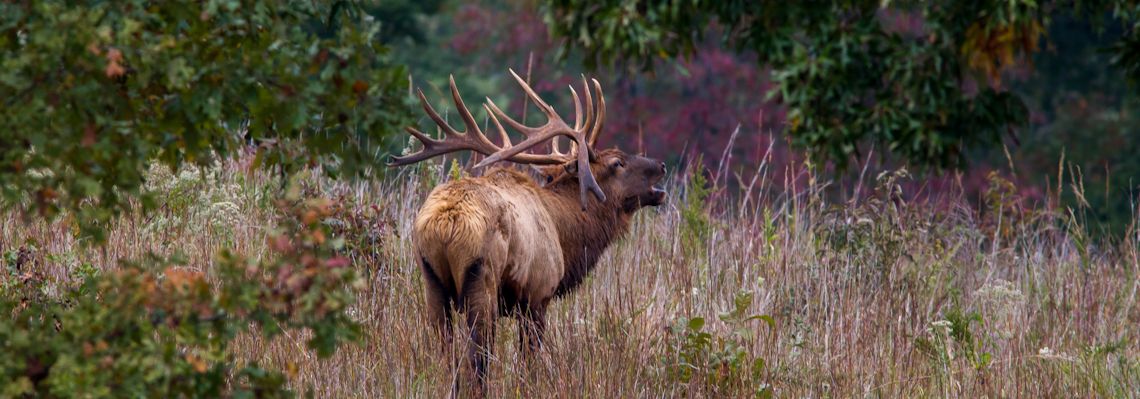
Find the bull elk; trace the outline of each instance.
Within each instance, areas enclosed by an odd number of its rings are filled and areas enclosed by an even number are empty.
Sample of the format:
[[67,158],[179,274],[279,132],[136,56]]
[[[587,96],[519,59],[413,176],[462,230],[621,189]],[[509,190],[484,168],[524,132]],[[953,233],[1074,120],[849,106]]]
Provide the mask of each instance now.
[[[405,129],[424,146],[419,152],[390,159],[389,166],[407,165],[447,153],[468,150],[487,156],[475,166],[482,167],[500,161],[534,165],[540,172],[542,185],[526,173],[510,168],[494,168],[480,177],[466,177],[435,187],[419,210],[412,232],[413,245],[424,275],[428,317],[440,335],[445,352],[451,347],[453,309],[465,313],[470,336],[467,353],[474,395],[482,396],[496,320],[501,316],[512,316],[519,321],[520,345],[528,356],[538,349],[543,336],[547,307],[552,299],[572,291],[595,266],[605,249],[627,230],[632,215],[642,207],[662,205],[666,193],[655,186],[666,173],[663,162],[613,149],[598,151],[594,148],[605,123],[605,101],[598,81],[584,82],[585,112],[577,92],[570,86],[575,108],[574,126],[570,126],[512,70],[511,74],[548,121],[534,128],[515,121],[488,99],[484,106],[503,145],[495,145],[485,136],[464,103],[452,77],[449,87],[466,132],[455,130],[431,107],[421,90],[419,96],[424,111],[441,128],[444,138],[436,140],[411,127]],[[502,122],[526,136],[522,142],[513,144]],[[537,154],[527,151],[549,140],[550,152]],[[564,153],[558,144],[559,135],[569,138],[572,146]]]

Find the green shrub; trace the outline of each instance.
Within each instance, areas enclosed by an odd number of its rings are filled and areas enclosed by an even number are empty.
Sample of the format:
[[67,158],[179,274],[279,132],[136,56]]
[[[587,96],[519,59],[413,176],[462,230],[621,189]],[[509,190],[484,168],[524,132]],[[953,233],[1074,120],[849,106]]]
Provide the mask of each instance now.
[[378,44],[379,21],[366,16],[355,2],[253,1],[70,1],[0,2],[0,134],[0,200],[5,205],[19,204],[50,216],[66,210],[75,217],[84,234],[100,237],[107,222],[130,207],[135,198],[152,209],[157,199],[142,192],[147,166],[156,160],[178,171],[186,164],[209,166],[216,160],[241,154],[250,142],[259,143],[255,165],[275,165],[287,172],[322,163],[327,174],[355,175],[381,163],[385,140],[411,122],[406,69],[389,61],[386,48]]
[[850,265],[850,272],[857,281],[870,278],[877,283],[887,282],[896,263],[905,255],[905,245],[914,233],[904,225],[902,214],[904,205],[901,182],[911,176],[903,169],[892,172],[883,172],[878,177],[874,195],[858,206],[847,208],[832,209],[816,227],[823,246],[821,252],[829,254],[836,265]]
[[755,385],[755,391],[758,397],[771,397],[771,387],[761,382],[765,371],[765,361],[748,350],[748,344],[755,336],[752,322],[756,320],[764,321],[770,328],[775,329],[775,321],[768,315],[749,315],[748,311],[754,295],[749,292],[741,292],[735,297],[732,309],[719,315],[720,320],[732,328],[728,334],[719,335],[705,329],[706,320],[701,317],[686,318],[682,317],[676,320],[670,330],[669,344],[671,349],[669,356],[661,360],[670,379],[678,382],[687,383],[699,376],[707,379],[710,384],[717,386],[749,381]]
[[962,363],[979,373],[980,379],[985,377],[984,371],[989,367],[992,360],[992,354],[986,350],[987,346],[983,338],[976,336],[973,325],[985,326],[984,321],[979,313],[973,312],[967,314],[953,308],[944,315],[944,319],[932,322],[925,336],[915,338],[915,349],[926,356],[935,372],[936,380],[944,395],[954,396],[954,389],[960,389],[960,384],[956,382],[956,364]]
[[0,357],[0,396],[85,397],[279,397],[292,395],[282,373],[239,361],[229,349],[234,338],[243,333],[256,331],[270,338],[288,330],[305,330],[312,332],[307,345],[321,357],[330,356],[341,342],[357,338],[360,329],[344,312],[353,300],[352,288],[360,283],[346,258],[337,255],[339,241],[332,240],[321,220],[331,214],[332,202],[319,199],[303,200],[279,200],[280,217],[278,231],[268,239],[272,255],[261,260],[223,251],[207,276],[201,271],[179,265],[178,259],[151,257],[102,274],[89,267],[76,269],[77,282],[54,286],[33,273],[9,273],[0,303],[0,313],[12,316],[0,318],[0,342],[5,343],[5,356]]

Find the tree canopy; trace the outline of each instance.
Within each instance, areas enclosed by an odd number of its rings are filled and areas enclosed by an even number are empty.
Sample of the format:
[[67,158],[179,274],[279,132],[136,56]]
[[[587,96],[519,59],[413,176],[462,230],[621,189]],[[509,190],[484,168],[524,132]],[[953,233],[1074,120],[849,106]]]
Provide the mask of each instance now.
[[821,160],[832,160],[842,167],[850,158],[863,155],[872,144],[880,154],[892,154],[912,163],[940,167],[963,167],[967,150],[983,145],[1000,143],[1004,136],[1016,139],[1014,128],[1026,125],[1029,113],[1024,101],[1009,91],[1002,76],[1026,65],[1030,55],[1042,49],[1041,40],[1056,12],[1123,23],[1129,28],[1114,47],[1117,63],[1135,78],[1140,59],[1135,55],[1137,32],[1131,28],[1136,5],[1127,1],[1040,2],[1032,0],[1004,1],[810,1],[802,2],[738,0],[720,1],[682,0],[624,1],[546,0],[545,16],[553,35],[562,39],[563,50],[582,50],[588,64],[599,65],[625,60],[642,69],[652,69],[656,60],[688,57],[712,33],[737,51],[755,54],[759,63],[770,67],[775,86],[771,93],[788,108],[787,130],[793,142]]
[[[139,192],[147,165],[155,159],[175,168],[184,163],[206,164],[237,153],[247,142],[259,142],[257,162],[287,167],[323,162],[334,172],[356,173],[379,163],[381,139],[409,122],[406,69],[387,61],[387,50],[376,37],[382,28],[378,20],[350,2],[247,1],[83,2],[46,1],[0,3],[0,95],[5,105],[0,117],[0,182],[5,203],[25,202],[47,215],[63,209],[74,211],[85,232],[99,234],[94,226],[126,208],[126,199]],[[143,205],[150,204],[144,192]]]

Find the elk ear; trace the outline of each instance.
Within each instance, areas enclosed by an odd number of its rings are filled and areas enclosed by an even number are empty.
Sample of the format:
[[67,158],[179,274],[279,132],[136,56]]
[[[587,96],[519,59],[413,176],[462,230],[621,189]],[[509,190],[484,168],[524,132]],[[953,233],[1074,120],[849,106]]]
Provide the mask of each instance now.
[[554,177],[549,171],[543,168],[537,166],[531,165],[532,169],[540,180],[542,186],[544,186],[549,184],[553,181]]
[[577,162],[569,162],[564,165],[564,169],[567,174],[572,175],[577,175],[578,171],[578,169]]

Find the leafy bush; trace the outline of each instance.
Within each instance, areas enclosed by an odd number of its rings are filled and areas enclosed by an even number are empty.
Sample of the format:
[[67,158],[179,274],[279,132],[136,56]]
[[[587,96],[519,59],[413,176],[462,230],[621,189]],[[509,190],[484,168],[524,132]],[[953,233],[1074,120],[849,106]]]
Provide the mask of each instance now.
[[[65,209],[75,214],[84,234],[101,235],[99,227],[124,210],[139,193],[148,166],[154,158],[178,171],[183,164],[210,165],[215,159],[239,154],[249,142],[261,143],[255,165],[280,165],[287,170],[324,162],[328,172],[354,174],[379,163],[382,140],[409,122],[406,70],[387,61],[386,50],[375,41],[380,25],[348,2],[256,1],[72,1],[0,2],[0,124],[0,200],[7,205],[30,206],[49,216]],[[142,205],[155,206],[153,196],[142,195]]]
[[1088,381],[1090,388],[1086,390],[1090,396],[1105,397],[1128,397],[1135,394],[1135,388],[1140,382],[1140,359],[1128,353],[1128,339],[1118,339],[1082,347],[1073,354],[1066,353],[1047,347],[1042,348],[1037,352],[1036,361],[1040,370],[1050,378],[1063,381],[1067,380]]
[[883,173],[877,176],[877,184],[873,195],[857,207],[833,209],[816,228],[822,240],[824,252],[840,255],[831,260],[844,265],[852,265],[852,277],[862,282],[867,276],[877,283],[887,282],[891,272],[899,259],[906,255],[904,248],[912,233],[903,224],[903,214],[905,203],[903,199],[902,181],[911,178],[906,169]]
[[753,294],[749,292],[740,292],[734,299],[733,308],[719,315],[720,320],[733,328],[728,335],[716,335],[712,332],[704,329],[706,322],[703,317],[681,318],[676,320],[670,330],[670,340],[669,345],[673,352],[663,360],[666,373],[675,381],[687,383],[697,376],[707,378],[710,384],[719,386],[746,381],[754,382],[757,397],[771,397],[772,391],[768,385],[761,383],[765,370],[765,363],[764,359],[754,355],[748,350],[748,344],[755,336],[752,321],[759,320],[764,321],[770,328],[775,329],[775,321],[768,315],[748,315],[753,298]]
[[389,260],[397,256],[395,244],[402,242],[395,234],[395,222],[388,218],[383,217],[382,207],[389,204],[361,203],[354,196],[341,193],[336,196],[329,215],[322,223],[328,227],[333,237],[343,242],[340,253],[352,260],[355,267],[372,269],[380,267],[394,267]]
[[[198,169],[216,165],[216,161],[252,152],[249,168],[276,166],[283,176],[316,164],[329,176],[359,175],[380,162],[385,138],[411,121],[405,69],[390,62],[378,36],[381,23],[355,2],[254,1],[73,1],[0,2],[0,197],[0,205],[26,217],[67,215],[67,227],[85,243],[103,244],[104,233],[122,212],[144,211],[143,233],[163,232],[163,240],[185,235],[185,217],[206,215],[205,233],[230,246],[242,211],[233,200],[238,190],[217,185]],[[274,204],[275,195],[259,195],[258,208],[278,214],[268,256],[222,251],[205,270],[180,266],[178,258],[147,257],[100,274],[90,263],[68,262],[73,281],[48,281],[32,267],[37,251],[33,242],[5,256],[0,297],[0,340],[7,350],[0,362],[0,396],[172,397],[277,396],[290,394],[282,374],[239,361],[229,348],[237,335],[256,332],[272,337],[286,330],[307,330],[309,348],[328,357],[340,343],[360,334],[346,312],[359,281],[342,251],[343,240],[333,239],[322,221],[334,212],[331,201],[304,199],[295,189]],[[392,25],[383,32],[398,36],[410,33]],[[410,14],[434,8],[426,5],[409,9]]]
[[986,345],[984,339],[976,336],[972,326],[976,324],[982,325],[984,321],[979,313],[965,314],[957,310],[951,310],[945,314],[945,319],[932,322],[927,330],[927,336],[915,338],[915,348],[929,359],[936,374],[938,384],[944,396],[954,396],[961,386],[954,381],[955,375],[951,372],[953,362],[964,362],[976,371],[984,371],[992,362],[992,354],[986,350]]
[[311,332],[307,345],[322,357],[330,356],[341,342],[359,337],[359,328],[344,312],[353,300],[352,288],[360,283],[347,259],[336,254],[342,242],[331,239],[327,228],[320,222],[331,213],[332,202],[321,199],[301,200],[295,195],[279,202],[280,218],[277,232],[268,238],[272,255],[261,260],[223,251],[208,275],[199,270],[178,265],[178,259],[150,258],[104,273],[82,268],[77,283],[53,285],[32,272],[14,273],[20,254],[5,257],[6,275],[0,311],[10,317],[0,318],[0,341],[5,343],[6,356],[0,357],[0,396],[91,397],[215,397],[223,396],[276,397],[291,395],[283,374],[237,360],[228,349],[238,334],[259,332],[269,338],[291,329]]

